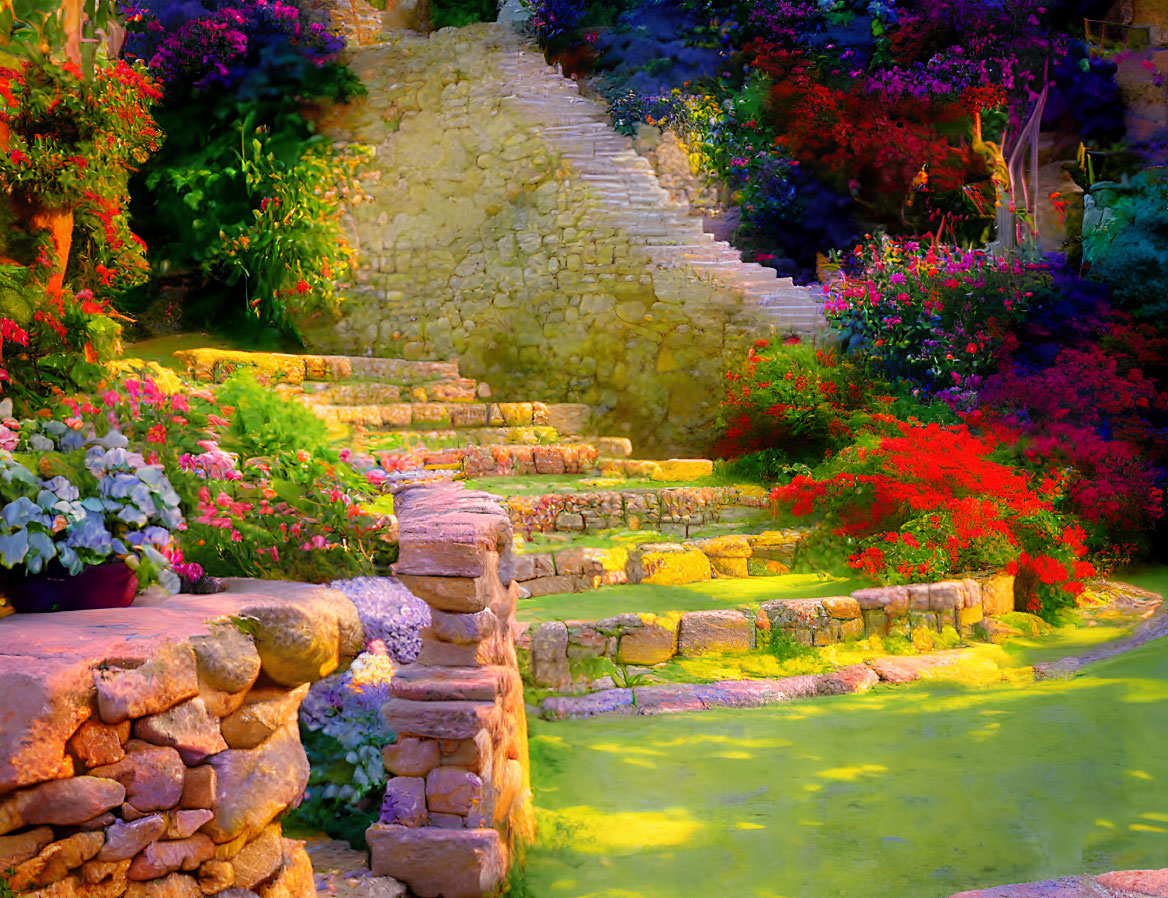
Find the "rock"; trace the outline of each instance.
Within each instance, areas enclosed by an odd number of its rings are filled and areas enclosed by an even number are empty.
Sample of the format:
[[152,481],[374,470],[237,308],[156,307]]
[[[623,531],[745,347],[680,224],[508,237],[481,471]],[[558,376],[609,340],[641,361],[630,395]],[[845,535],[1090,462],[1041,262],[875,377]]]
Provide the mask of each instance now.
[[1005,574],[994,574],[981,580],[979,584],[983,611],[986,616],[1006,614],[1015,610],[1014,601],[1015,576]]
[[200,890],[205,894],[218,893],[230,888],[234,883],[234,868],[231,862],[211,859],[201,864],[197,872],[198,883]]
[[249,689],[255,682],[261,670],[261,660],[252,637],[230,621],[217,621],[209,624],[210,635],[204,636],[195,636],[190,641],[196,657],[198,675],[201,682],[213,690],[230,693],[236,693]]
[[481,803],[483,785],[481,779],[473,773],[454,767],[443,766],[430,771],[425,780],[426,802],[429,810],[440,813],[467,815]]
[[875,671],[863,664],[849,666],[833,672],[821,675],[818,692],[823,695],[834,695],[849,694],[857,692],[865,692],[878,682],[880,678]]
[[6,836],[0,836],[0,871],[6,871],[38,855],[42,849],[52,841],[54,836],[53,830],[47,826],[42,826],[12,835]]
[[480,642],[498,631],[498,620],[489,608],[473,614],[463,613],[451,613],[433,609],[431,613],[432,621],[430,632],[440,640],[461,645],[468,645]]
[[82,832],[49,844],[34,857],[17,866],[15,870],[8,879],[8,883],[14,891],[19,892],[29,888],[39,888],[64,878],[68,873],[93,857],[100,850],[105,836],[99,832]]
[[520,581],[526,581],[541,577],[551,576],[555,574],[554,556],[550,554],[521,554],[515,556],[512,575],[513,579]]
[[861,609],[858,602],[852,597],[844,596],[840,597],[831,597],[820,599],[828,616],[836,620],[849,620],[861,618]]
[[219,720],[208,713],[203,699],[196,697],[164,711],[135,721],[133,727],[135,737],[155,745],[175,747],[185,765],[194,765],[228,747],[220,730]]
[[690,611],[682,616],[678,633],[678,653],[684,655],[695,655],[714,652],[744,652],[751,648],[752,624],[743,612],[728,610]]
[[570,576],[555,575],[539,577],[522,582],[523,587],[527,589],[530,597],[542,597],[548,595],[556,595],[576,592],[576,580]]
[[140,812],[173,808],[179,803],[182,793],[185,769],[181,757],[175,749],[167,747],[153,747],[129,752],[127,756],[117,763],[94,769],[91,773],[96,776],[105,776],[124,784],[126,795],[125,800]]
[[179,870],[194,871],[205,861],[210,860],[214,855],[215,845],[207,835],[200,833],[188,838],[172,841],[158,841],[146,846],[142,853],[135,857],[129,869],[128,878],[133,881],[142,881],[158,879]]
[[166,838],[171,840],[184,839],[190,837],[204,824],[214,818],[213,812],[207,809],[187,809],[172,811],[169,816]]
[[903,684],[917,680],[921,675],[919,666],[909,663],[913,659],[903,658],[895,658],[881,657],[870,662],[871,669],[876,673],[880,680],[895,684]]
[[452,613],[476,613],[488,607],[492,597],[489,580],[487,576],[475,577],[416,575],[398,573],[397,578],[415,595],[435,609]]
[[215,797],[217,786],[217,774],[214,767],[206,765],[185,769],[180,802],[180,807],[187,809],[208,809],[214,807]]
[[390,876],[405,883],[410,890],[420,898],[477,898],[493,893],[502,886],[507,870],[507,852],[497,829],[449,829],[375,825],[365,832],[371,854],[371,868],[374,876]]
[[[679,585],[712,579],[710,559],[698,549],[670,544],[660,545],[646,544],[630,556],[630,579],[653,584]],[[640,576],[634,576],[639,567]]]
[[290,606],[268,606],[249,609],[256,648],[261,660],[263,672],[276,684],[292,687],[319,680],[336,670],[340,660],[340,635],[336,618],[327,607],[317,612],[307,605]]
[[127,886],[124,898],[202,898],[202,894],[195,879],[190,875],[179,873],[173,873],[163,878],[144,882],[131,881]]
[[283,861],[283,842],[280,825],[276,824],[265,827],[256,838],[245,845],[232,861],[235,887],[255,890],[257,886],[271,879],[279,869]]
[[130,737],[130,722],[126,721],[116,725],[109,725],[95,719],[86,720],[68,742],[68,750],[80,759],[87,768],[93,768],[117,762],[124,757],[123,743]]
[[203,828],[218,843],[227,842],[242,834],[255,837],[279,814],[302,796],[308,780],[309,768],[307,757],[299,739],[297,726],[294,722],[286,725],[259,747],[251,750],[229,749],[210,758],[208,762],[217,772],[215,818]]
[[384,747],[382,751],[384,763],[387,770],[396,777],[423,777],[431,770],[438,766],[440,759],[439,743],[435,740],[399,736],[395,743]]
[[102,720],[110,724],[120,723],[128,718],[142,717],[161,712],[184,700],[194,697],[198,692],[197,670],[194,652],[189,643],[165,642],[157,648],[150,660],[135,668],[123,669],[112,667],[93,671],[99,712]]
[[[312,864],[302,842],[283,838],[283,864],[277,876],[259,889],[259,898],[316,898],[317,893]],[[395,893],[387,884],[384,890],[376,898],[395,898],[395,895],[401,895],[404,890]]]
[[621,664],[646,665],[653,665],[666,662],[676,654],[678,642],[678,628],[667,629],[656,624],[627,630],[621,634],[616,661]]
[[597,441],[598,454],[604,458],[626,458],[631,457],[633,450],[632,442],[627,438],[601,437]]
[[131,860],[127,858],[116,861],[102,861],[97,859],[91,860],[82,865],[82,877],[85,883],[93,885],[108,881],[122,883],[124,889]]
[[556,696],[544,700],[541,705],[541,716],[550,720],[572,719],[589,717],[609,713],[625,715],[637,713],[634,703],[633,690],[628,688],[611,688],[579,696]]
[[1168,898],[1168,868],[1157,870],[1135,870],[1111,872],[1095,876],[1096,881],[1107,888],[1135,893],[1140,896],[1154,896],[1154,898]]
[[263,687],[251,690],[238,710],[222,720],[221,727],[222,735],[229,747],[235,749],[248,749],[255,748],[286,724],[296,720],[299,708],[308,691],[308,683],[291,690],[287,690],[271,687]]
[[910,603],[909,590],[904,586],[890,586],[866,588],[854,591],[851,596],[860,606],[862,610],[882,610],[890,617],[902,617],[907,614]]
[[704,459],[670,459],[657,462],[657,468],[651,472],[650,478],[654,481],[690,481],[709,476],[713,473],[713,461]]
[[394,776],[387,784],[381,809],[380,819],[384,823],[417,827],[425,825],[427,817],[426,782],[422,777],[412,776]]
[[496,703],[492,702],[450,701],[432,701],[422,702],[391,698],[382,706],[382,715],[390,729],[400,735],[418,736],[439,739],[472,739],[480,730],[492,727],[497,713]]
[[531,655],[532,677],[534,684],[559,689],[566,688],[572,681],[567,655],[569,636],[567,626],[562,622],[542,622],[531,634]]
[[164,815],[155,814],[130,822],[117,821],[105,830],[105,843],[95,859],[102,862],[111,862],[131,859],[151,843],[163,838],[167,828],[167,820]]
[[120,804],[125,796],[125,788],[113,779],[95,773],[91,775],[51,781],[27,788],[0,799],[0,832],[7,832],[25,825],[51,824],[56,825],[79,825]]
[[500,690],[500,680],[508,669],[504,667],[479,667],[469,668],[431,667],[413,663],[399,669],[390,685],[390,694],[395,697],[417,701],[494,701]]

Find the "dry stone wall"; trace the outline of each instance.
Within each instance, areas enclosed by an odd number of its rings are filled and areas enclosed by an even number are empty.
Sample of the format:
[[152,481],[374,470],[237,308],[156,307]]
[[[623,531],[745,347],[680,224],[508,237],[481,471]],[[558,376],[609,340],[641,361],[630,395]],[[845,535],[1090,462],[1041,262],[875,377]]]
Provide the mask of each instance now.
[[650,244],[651,218],[641,234],[610,224],[595,191],[549,143],[519,105],[509,100],[499,59],[516,51],[515,37],[491,23],[422,36],[395,34],[388,43],[355,51],[351,63],[370,93],[322,125],[337,141],[376,141],[377,159],[368,190],[374,201],[353,208],[353,226],[362,268],[355,287],[347,291],[340,323],[307,329],[309,341],[324,350],[424,358],[460,358],[463,375],[490,382],[502,398],[585,403],[593,408],[602,430],[632,437],[639,447],[661,454],[691,453],[701,448],[721,395],[721,376],[731,360],[742,357],[758,326],[755,313],[745,314],[742,294],[704,275],[698,266],[679,268],[656,264]]
[[363,649],[363,631],[355,608],[340,592],[294,584],[242,584],[219,596],[174,598],[162,606],[8,617],[0,621],[0,679],[6,684],[0,706],[0,870],[14,869],[7,881],[16,894],[33,898],[176,898],[310,898],[316,894],[311,865],[302,843],[283,838],[279,816],[302,797],[310,768],[298,735],[297,712],[308,685]]
[[512,525],[493,496],[452,483],[410,487],[394,496],[399,524],[399,559],[394,569],[399,580],[431,606],[432,624],[422,632],[422,648],[416,662],[398,668],[382,715],[397,739],[383,751],[390,774],[380,822],[367,830],[373,873],[403,881],[418,898],[478,898],[495,893],[534,834],[525,710],[513,635],[518,586],[513,582]]

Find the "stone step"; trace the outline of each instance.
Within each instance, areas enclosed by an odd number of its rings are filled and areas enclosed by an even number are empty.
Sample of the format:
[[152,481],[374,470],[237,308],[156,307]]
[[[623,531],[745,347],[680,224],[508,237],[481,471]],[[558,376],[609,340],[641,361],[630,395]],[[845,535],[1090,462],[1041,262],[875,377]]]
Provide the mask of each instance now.
[[313,401],[311,395],[305,394],[300,399],[316,416],[329,423],[356,425],[368,430],[419,431],[455,431],[542,428],[565,434],[583,433],[587,428],[592,409],[583,404],[526,402],[514,403],[452,402],[400,402],[358,405],[335,404]]
[[188,374],[198,381],[220,382],[239,368],[250,368],[267,377],[297,384],[307,381],[339,381],[353,379],[377,379],[401,385],[410,385],[461,379],[457,361],[416,361],[404,359],[238,351],[207,348],[177,351],[173,356],[187,365]]
[[469,403],[478,401],[490,395],[489,386],[468,378],[432,381],[412,386],[406,386],[378,381],[344,382],[304,382],[298,392],[313,403],[338,406],[361,406],[421,402]]

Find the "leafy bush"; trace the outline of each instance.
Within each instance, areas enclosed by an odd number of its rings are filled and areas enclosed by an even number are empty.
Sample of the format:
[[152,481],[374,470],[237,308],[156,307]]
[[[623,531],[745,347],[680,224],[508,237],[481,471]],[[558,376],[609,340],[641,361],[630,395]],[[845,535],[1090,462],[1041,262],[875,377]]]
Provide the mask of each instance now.
[[430,8],[431,24],[436,30],[446,27],[460,27],[474,23],[495,21],[498,16],[498,4],[493,0],[432,0]]
[[272,456],[303,451],[324,458],[336,458],[328,437],[328,427],[305,407],[286,398],[267,384],[260,384],[252,370],[244,368],[234,373],[217,389],[216,396],[220,403],[233,409],[234,413],[221,441],[227,451],[240,453],[244,459],[259,456]]
[[821,526],[800,551],[806,555],[835,554],[850,547],[849,565],[878,583],[896,583],[931,580],[1000,568],[1019,573],[1027,610],[1051,616],[1072,603],[1083,590],[1082,580],[1093,575],[1096,569],[1086,559],[1085,533],[1073,518],[1060,512],[1066,478],[1054,473],[1037,482],[1022,471],[992,459],[999,446],[999,431],[976,436],[965,426],[943,427],[898,422],[895,436],[870,437],[842,452],[814,476],[796,476],[789,485],[774,489],[771,499],[797,516],[819,514]]

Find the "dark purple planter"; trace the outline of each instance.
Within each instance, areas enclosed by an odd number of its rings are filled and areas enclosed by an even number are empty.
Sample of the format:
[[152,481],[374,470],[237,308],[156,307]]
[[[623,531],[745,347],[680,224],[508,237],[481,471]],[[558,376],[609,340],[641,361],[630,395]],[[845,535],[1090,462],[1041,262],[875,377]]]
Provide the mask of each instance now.
[[126,607],[131,604],[137,591],[137,576],[125,563],[118,561],[86,568],[74,577],[58,568],[56,572],[46,572],[8,586],[8,597],[17,612],[32,613]]

